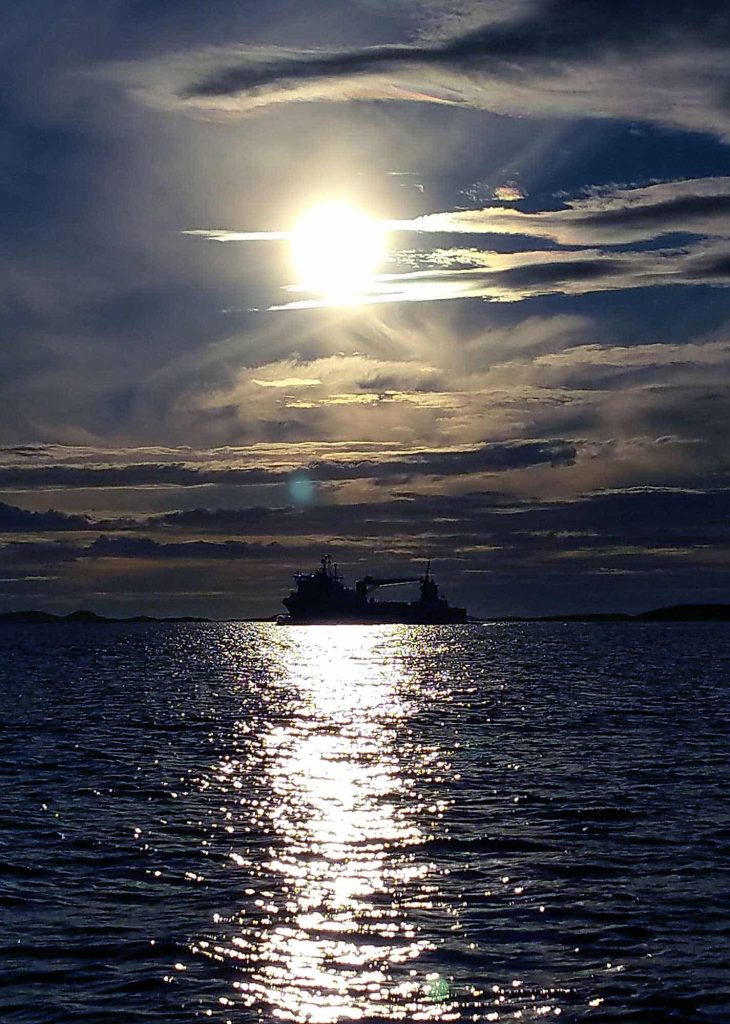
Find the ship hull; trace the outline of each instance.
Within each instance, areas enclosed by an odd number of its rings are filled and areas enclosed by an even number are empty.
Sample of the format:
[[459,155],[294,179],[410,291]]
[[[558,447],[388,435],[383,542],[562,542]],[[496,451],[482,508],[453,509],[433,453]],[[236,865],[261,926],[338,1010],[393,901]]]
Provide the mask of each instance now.
[[375,608],[350,614],[340,614],[314,613],[310,615],[294,615],[280,616],[276,621],[281,625],[375,625],[394,624],[417,625],[443,625],[465,623],[469,620],[465,609],[452,608],[440,613],[430,613],[421,609],[414,609],[407,613],[401,612],[390,612],[386,609]]

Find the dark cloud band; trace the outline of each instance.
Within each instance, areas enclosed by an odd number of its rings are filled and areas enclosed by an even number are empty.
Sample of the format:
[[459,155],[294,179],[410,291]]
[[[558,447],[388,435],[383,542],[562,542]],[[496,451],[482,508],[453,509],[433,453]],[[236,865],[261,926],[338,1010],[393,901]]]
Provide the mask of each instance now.
[[17,465],[0,467],[0,487],[19,490],[45,488],[81,488],[186,487],[216,484],[245,485],[271,484],[290,480],[293,472],[306,473],[312,480],[321,482],[386,478],[405,474],[447,476],[469,473],[497,472],[543,464],[569,464],[575,460],[578,448],[574,442],[559,440],[522,440],[491,443],[461,451],[435,451],[410,454],[398,458],[368,459],[344,462],[320,460],[287,470],[279,468],[215,468],[177,463],[141,463],[121,466]]

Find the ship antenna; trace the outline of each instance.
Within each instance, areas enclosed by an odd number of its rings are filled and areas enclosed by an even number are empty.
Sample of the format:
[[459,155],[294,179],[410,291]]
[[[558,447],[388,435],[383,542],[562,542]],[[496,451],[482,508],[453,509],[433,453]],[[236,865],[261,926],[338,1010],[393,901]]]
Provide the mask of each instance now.
[[430,555],[427,560],[426,580],[428,580],[430,575],[431,559]]

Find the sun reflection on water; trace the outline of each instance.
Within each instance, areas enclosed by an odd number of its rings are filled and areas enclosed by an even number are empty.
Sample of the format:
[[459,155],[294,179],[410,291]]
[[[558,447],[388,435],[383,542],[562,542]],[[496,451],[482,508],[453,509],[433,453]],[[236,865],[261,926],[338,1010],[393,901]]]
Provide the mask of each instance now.
[[[269,839],[265,856],[236,834],[230,858],[241,874],[242,891],[250,897],[226,937],[198,943],[199,951],[238,968],[233,983],[238,999],[250,1008],[265,1008],[279,1019],[331,1024],[345,1018],[447,1020],[458,1017],[446,983],[425,960],[435,947],[419,923],[419,916],[452,912],[439,904],[438,869],[412,848],[427,841],[416,790],[433,763],[433,751],[412,744],[405,759],[401,747],[408,742],[411,707],[406,660],[374,656],[385,640],[392,654],[397,627],[295,627],[278,630],[270,652],[269,675],[283,691],[294,695],[285,712],[273,706],[261,734],[254,739],[257,779],[253,789],[244,758],[218,766],[221,774]],[[245,888],[247,880],[259,878],[263,866],[267,889]]]

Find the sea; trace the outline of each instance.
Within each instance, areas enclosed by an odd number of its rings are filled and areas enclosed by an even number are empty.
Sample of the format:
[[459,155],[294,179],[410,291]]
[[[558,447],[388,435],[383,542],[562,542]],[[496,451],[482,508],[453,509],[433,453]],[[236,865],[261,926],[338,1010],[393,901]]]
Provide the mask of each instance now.
[[605,623],[487,623],[458,626],[280,626],[254,623],[5,625],[0,628],[0,1020],[5,1024],[148,1024],[383,1021],[729,1022],[730,1018],[730,628],[725,624]]

